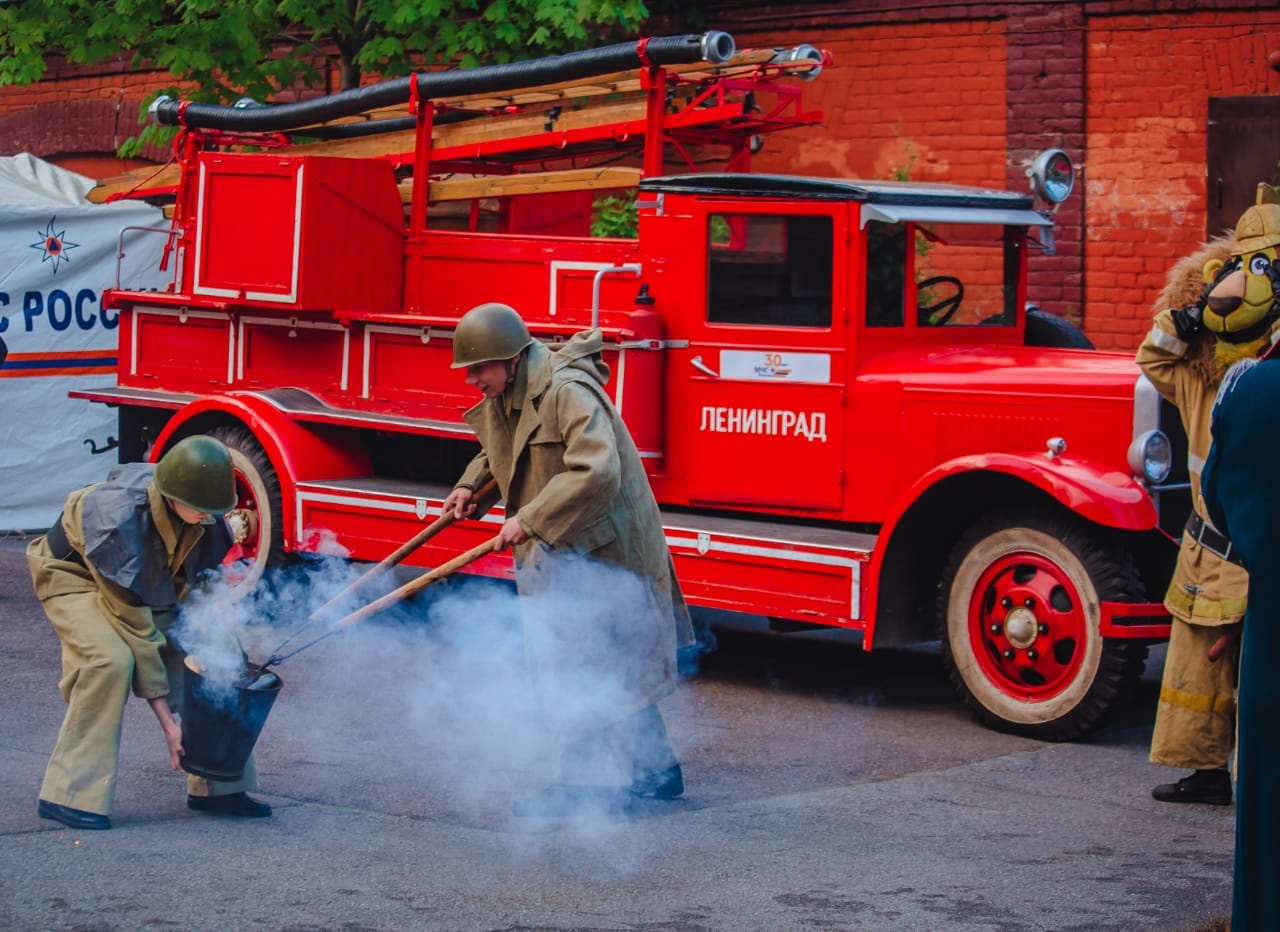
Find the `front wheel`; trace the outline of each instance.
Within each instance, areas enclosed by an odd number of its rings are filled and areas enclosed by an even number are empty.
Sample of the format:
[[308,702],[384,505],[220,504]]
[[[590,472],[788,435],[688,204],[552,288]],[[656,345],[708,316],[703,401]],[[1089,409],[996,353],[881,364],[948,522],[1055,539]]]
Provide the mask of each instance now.
[[1097,728],[1142,670],[1146,645],[1103,638],[1100,633],[1100,601],[1143,601],[1145,592],[1131,554],[1105,546],[1092,530],[1079,522],[1007,516],[978,521],[957,543],[948,561],[939,598],[939,623],[948,672],[968,706],[990,727],[1044,740],[1072,740]]
[[263,448],[248,430],[240,427],[224,426],[211,429],[208,433],[224,443],[231,452],[237,491],[237,503],[234,509],[249,518],[247,533],[232,547],[224,561],[225,571],[234,592],[244,594],[261,579],[267,568],[281,563],[284,558],[283,528],[281,518],[281,492],[279,478]]

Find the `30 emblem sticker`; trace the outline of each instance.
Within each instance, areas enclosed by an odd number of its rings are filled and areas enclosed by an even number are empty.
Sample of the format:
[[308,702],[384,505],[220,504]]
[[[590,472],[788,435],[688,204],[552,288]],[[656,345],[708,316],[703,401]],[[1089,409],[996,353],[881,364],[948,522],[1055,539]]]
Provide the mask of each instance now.
[[800,353],[777,351],[754,351],[722,350],[720,354],[721,376],[725,378],[813,383],[830,383],[831,358],[829,354],[817,353]]

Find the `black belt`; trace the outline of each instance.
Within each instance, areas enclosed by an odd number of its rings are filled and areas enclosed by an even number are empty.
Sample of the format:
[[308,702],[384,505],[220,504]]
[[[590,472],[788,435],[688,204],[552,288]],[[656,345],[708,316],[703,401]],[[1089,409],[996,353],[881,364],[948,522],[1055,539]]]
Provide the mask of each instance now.
[[45,538],[51,552],[56,559],[64,561],[78,563],[85,567],[85,561],[82,555],[71,546],[62,525],[62,513],[46,533]]
[[1230,540],[1219,532],[1193,511],[1186,524],[1186,533],[1199,543],[1206,549],[1225,560],[1238,566],[1245,567],[1244,559],[1234,548]]

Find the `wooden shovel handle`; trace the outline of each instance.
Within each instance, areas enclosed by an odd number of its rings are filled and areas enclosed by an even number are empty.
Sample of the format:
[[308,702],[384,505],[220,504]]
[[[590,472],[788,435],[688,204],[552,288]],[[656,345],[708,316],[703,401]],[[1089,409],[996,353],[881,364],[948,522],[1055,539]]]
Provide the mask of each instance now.
[[[315,621],[360,587],[386,570],[397,565],[406,557],[424,544],[438,532],[451,524],[456,520],[451,509],[443,512],[432,524],[422,530],[377,564],[358,577],[309,615],[308,621]],[[472,500],[477,501],[493,493],[496,488],[496,482],[492,478],[474,492]]]
[[498,549],[497,536],[487,541],[432,570],[406,583],[389,593],[345,616],[333,625],[333,630],[344,628],[367,616],[404,599],[437,581],[444,579],[463,567]]

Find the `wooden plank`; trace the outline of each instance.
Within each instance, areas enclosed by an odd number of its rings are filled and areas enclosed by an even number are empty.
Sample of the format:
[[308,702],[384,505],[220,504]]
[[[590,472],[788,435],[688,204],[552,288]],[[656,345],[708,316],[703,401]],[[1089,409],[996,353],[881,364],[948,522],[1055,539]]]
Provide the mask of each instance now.
[[433,136],[433,149],[439,150],[482,145],[495,141],[552,134],[596,127],[604,128],[644,119],[646,114],[646,102],[642,99],[618,103],[604,103],[581,109],[566,109],[551,121],[547,113],[522,113],[486,120],[469,121],[438,127]]
[[94,203],[103,203],[113,195],[126,193],[138,188],[166,188],[176,186],[180,177],[180,164],[173,162],[162,166],[146,166],[123,174],[100,180],[87,194],[87,199]]
[[[641,176],[640,168],[620,166],[604,167],[443,180],[430,182],[428,200],[432,203],[480,198],[495,198],[572,190],[615,189],[637,187]],[[402,200],[407,203],[411,196],[413,187],[412,179],[399,184]]]

